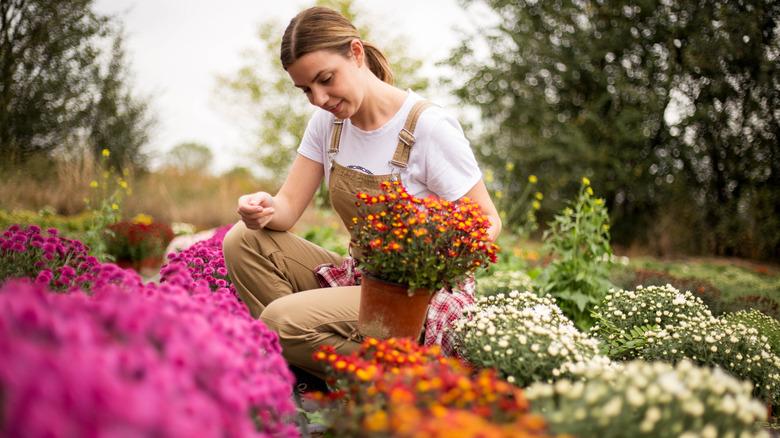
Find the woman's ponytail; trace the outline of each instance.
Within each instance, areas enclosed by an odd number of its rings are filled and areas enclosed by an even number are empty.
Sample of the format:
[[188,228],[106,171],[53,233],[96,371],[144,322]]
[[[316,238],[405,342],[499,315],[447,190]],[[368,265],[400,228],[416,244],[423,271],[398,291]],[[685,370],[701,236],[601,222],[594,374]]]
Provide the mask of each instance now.
[[387,59],[383,52],[373,44],[363,41],[363,45],[365,50],[365,58],[369,68],[377,77],[383,81],[392,85],[394,82],[393,72]]

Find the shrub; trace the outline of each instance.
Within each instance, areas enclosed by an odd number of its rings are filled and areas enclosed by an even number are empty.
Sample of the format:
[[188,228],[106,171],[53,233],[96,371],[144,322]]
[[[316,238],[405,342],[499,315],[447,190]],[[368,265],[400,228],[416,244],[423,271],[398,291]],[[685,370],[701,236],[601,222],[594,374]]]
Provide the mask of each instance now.
[[[393,436],[406,437],[417,436],[424,431],[423,436],[445,436],[445,421],[454,421],[448,425],[463,424],[462,437],[476,437],[491,433],[497,436],[544,436],[545,422],[541,417],[528,415],[528,405],[520,389],[498,378],[494,370],[482,370],[472,376],[472,370],[459,360],[442,356],[438,347],[422,347],[408,339],[391,339],[384,341],[368,338],[358,351],[350,355],[339,355],[329,346],[314,355],[316,359],[325,363],[330,383],[338,391],[329,395],[318,394],[313,397],[327,407],[336,406],[328,415],[334,436]],[[476,426],[485,427],[479,431]]]
[[591,307],[598,303],[609,288],[608,269],[612,254],[609,239],[609,217],[603,199],[594,197],[588,178],[583,178],[578,197],[560,214],[556,215],[549,228],[543,235],[545,248],[554,258],[539,278],[540,290],[555,297],[563,311],[581,328],[589,328],[593,321],[590,316]]
[[465,359],[478,367],[495,368],[510,382],[523,386],[536,381],[548,381],[566,375],[570,364],[592,360],[598,353],[598,342],[577,330],[572,323],[561,311],[550,297],[541,298],[531,293],[514,291],[507,294],[478,298],[475,304],[466,308],[463,317],[455,322],[453,329],[457,342],[458,353]]
[[282,358],[277,337],[261,324],[232,310],[231,301],[215,299],[209,291],[198,290],[188,291],[179,287],[149,285],[136,290],[127,290],[111,285],[93,290],[93,298],[80,293],[58,295],[49,293],[45,287],[12,281],[0,290],[0,380],[5,408],[3,435],[99,435],[120,430],[134,435],[199,436],[250,436],[257,432],[293,436],[296,430],[284,422],[294,409],[290,398],[292,379]]
[[107,226],[111,232],[106,238],[106,251],[117,261],[139,262],[149,259],[162,259],[167,246],[174,237],[173,231],[169,225],[150,221],[121,221]]
[[747,382],[741,382],[719,369],[700,368],[684,360],[675,365],[638,361],[628,362],[618,371],[605,371],[600,368],[584,370],[577,381],[565,379],[552,384],[539,383],[527,388],[526,394],[532,404],[533,411],[546,416],[553,432],[584,436],[595,436],[603,438],[676,436],[680,437],[757,436],[768,436],[758,422],[766,419],[766,407],[751,397],[751,385]]
[[731,322],[717,318],[703,319],[696,321],[682,321],[677,325],[658,330],[646,331],[647,345],[641,350],[640,357],[647,360],[661,360],[675,363],[684,359],[689,359],[699,364],[709,366],[719,366],[739,378],[755,383],[754,394],[772,405],[780,405],[780,358],[768,345],[769,340],[755,328],[747,326],[740,322]]
[[534,286],[533,281],[527,273],[517,270],[507,271],[498,270],[489,275],[481,277],[477,279],[477,294],[483,296],[495,295],[499,293],[509,293],[512,291],[530,291],[534,290]]
[[635,358],[646,343],[645,331],[675,325],[685,321],[692,322],[712,319],[712,314],[701,299],[688,292],[681,292],[670,285],[644,287],[640,285],[634,290],[611,289],[600,304],[594,307],[593,316],[596,323],[591,329],[592,333],[603,341],[605,351],[610,357],[618,359]]
[[171,281],[172,276],[177,275],[184,267],[195,282],[202,282],[213,291],[225,290],[237,297],[235,287],[230,280],[224,260],[222,249],[222,243],[226,234],[233,225],[228,225],[217,229],[211,238],[196,243],[185,250],[178,253],[172,253],[168,255],[169,262],[160,269],[161,282]]
[[0,209],[0,229],[5,229],[12,225],[16,224],[22,226],[36,225],[43,229],[56,228],[65,236],[71,238],[78,238],[78,236],[88,230],[93,219],[94,212],[85,212],[71,216],[64,216],[56,214],[52,208],[46,208],[39,211],[23,210],[18,210],[8,211]]
[[768,344],[775,355],[780,355],[780,321],[767,315],[756,309],[744,310],[724,315],[720,318],[731,324],[741,323],[750,328],[754,328],[763,336],[768,338]]
[[13,224],[0,236],[0,283],[9,278],[33,278],[37,284],[44,285],[55,291],[63,291],[73,289],[91,290],[94,286],[112,283],[117,284],[140,285],[140,279],[111,264],[102,264],[94,257],[88,255],[86,247],[80,241],[61,238],[57,229],[50,229],[44,232],[38,226],[32,225],[25,228]]

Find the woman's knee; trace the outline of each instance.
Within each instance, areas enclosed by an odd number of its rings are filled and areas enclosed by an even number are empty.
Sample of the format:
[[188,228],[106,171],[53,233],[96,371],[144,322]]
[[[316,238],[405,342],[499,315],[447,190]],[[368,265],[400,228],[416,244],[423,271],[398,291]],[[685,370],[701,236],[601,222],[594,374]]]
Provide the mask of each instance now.
[[222,243],[222,249],[225,262],[229,267],[237,257],[236,257],[241,251],[241,243],[244,239],[244,235],[248,230],[242,220],[232,226],[225,236]]

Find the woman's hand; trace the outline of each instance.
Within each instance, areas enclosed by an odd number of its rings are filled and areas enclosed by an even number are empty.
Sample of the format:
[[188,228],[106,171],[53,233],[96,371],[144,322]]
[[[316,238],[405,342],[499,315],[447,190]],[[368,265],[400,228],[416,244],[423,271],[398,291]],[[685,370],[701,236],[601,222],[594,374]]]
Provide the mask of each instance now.
[[241,196],[238,201],[237,213],[241,216],[241,220],[246,224],[247,228],[255,230],[264,228],[273,217],[275,211],[274,206],[274,198],[269,194],[263,191]]

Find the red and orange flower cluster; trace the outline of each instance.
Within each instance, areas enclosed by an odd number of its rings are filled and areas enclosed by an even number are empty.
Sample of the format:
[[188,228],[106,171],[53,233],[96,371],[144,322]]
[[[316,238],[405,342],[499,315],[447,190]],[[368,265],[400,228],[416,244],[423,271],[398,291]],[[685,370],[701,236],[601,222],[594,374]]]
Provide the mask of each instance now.
[[455,202],[446,201],[433,196],[423,199],[410,195],[399,181],[386,181],[381,183],[381,193],[374,195],[362,192],[357,194],[360,215],[352,220],[362,269],[374,276],[387,281],[408,285],[411,290],[420,288],[432,291],[453,286],[475,270],[497,260],[498,246],[489,240],[487,231],[491,224],[477,203],[465,197]]
[[332,347],[325,347],[315,354],[315,359],[326,364],[330,385],[338,390],[328,395],[317,393],[312,397],[327,406],[330,402],[339,408],[333,412],[332,427],[339,437],[356,435],[412,437],[417,436],[452,436],[445,432],[455,427],[461,432],[471,430],[473,434],[457,434],[457,436],[506,437],[545,436],[546,425],[543,418],[528,413],[528,404],[521,390],[499,378],[493,370],[474,371],[460,360],[441,356],[438,347],[422,347],[407,339],[390,339],[383,342],[369,337],[358,351],[348,356],[338,355]]

